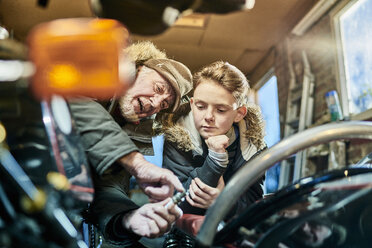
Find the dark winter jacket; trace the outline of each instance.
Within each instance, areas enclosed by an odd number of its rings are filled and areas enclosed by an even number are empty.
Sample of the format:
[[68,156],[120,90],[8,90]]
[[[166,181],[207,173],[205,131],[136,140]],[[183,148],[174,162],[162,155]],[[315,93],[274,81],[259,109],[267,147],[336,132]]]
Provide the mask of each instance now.
[[[261,152],[266,147],[263,138],[264,134],[261,114],[258,108],[253,106],[249,106],[247,117],[232,127],[227,135],[232,142],[227,149],[230,153],[229,163],[227,167],[222,167],[211,159],[208,155],[208,148],[196,129],[193,122],[193,118],[191,110],[185,115],[178,117],[169,118],[171,121],[163,127],[165,138],[163,157],[163,167],[169,169],[175,173],[183,184],[187,190],[190,186],[192,179],[197,177],[210,186],[216,187],[219,179],[222,175],[226,184],[236,171],[243,166],[252,158]],[[249,205],[257,200],[262,198],[263,194],[263,177],[261,177],[242,195],[234,209],[229,216],[239,213]],[[181,204],[184,213],[204,214],[205,210],[192,207],[186,201]],[[235,147],[235,153],[231,152],[231,147]]]

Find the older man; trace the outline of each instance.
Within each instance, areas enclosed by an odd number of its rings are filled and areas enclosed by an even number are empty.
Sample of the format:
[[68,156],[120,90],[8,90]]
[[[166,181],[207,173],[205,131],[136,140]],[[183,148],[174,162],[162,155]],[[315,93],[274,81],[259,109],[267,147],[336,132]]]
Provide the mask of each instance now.
[[[192,77],[189,69],[179,62],[166,58],[165,54],[156,49],[152,43],[146,42],[133,45],[127,51],[129,55],[136,63],[135,81],[131,88],[120,98],[109,103],[110,111],[106,110],[101,104],[91,100],[77,101],[71,101],[70,106],[89,161],[95,172],[94,178],[96,191],[91,210],[93,220],[102,231],[106,239],[114,241],[125,241],[124,244],[131,245],[132,240],[139,236],[154,237],[161,235],[168,230],[170,226],[182,213],[177,206],[165,207],[174,191],[175,187],[179,192],[184,190],[179,180],[172,172],[158,167],[146,161],[140,152],[140,148],[145,151],[151,143],[152,125],[147,123],[152,119],[145,119],[161,111],[176,111],[182,99],[192,88]],[[126,196],[130,175],[134,176],[142,187],[152,203],[139,207]]]

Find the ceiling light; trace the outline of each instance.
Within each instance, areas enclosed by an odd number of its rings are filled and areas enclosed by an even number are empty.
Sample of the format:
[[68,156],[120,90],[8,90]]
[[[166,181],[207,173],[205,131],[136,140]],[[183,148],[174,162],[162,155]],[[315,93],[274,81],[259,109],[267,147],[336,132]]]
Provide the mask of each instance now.
[[253,8],[255,4],[255,0],[246,0],[245,7],[247,9],[253,9]]

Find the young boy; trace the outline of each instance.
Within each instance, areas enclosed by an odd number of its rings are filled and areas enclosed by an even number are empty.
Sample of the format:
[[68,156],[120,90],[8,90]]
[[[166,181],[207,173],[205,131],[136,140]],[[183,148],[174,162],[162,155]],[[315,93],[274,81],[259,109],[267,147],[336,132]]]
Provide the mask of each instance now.
[[[194,75],[193,83],[194,93],[189,104],[185,104],[178,112],[170,116],[163,124],[163,130],[165,139],[163,159],[163,167],[169,169],[175,173],[183,184],[185,188],[190,190],[186,201],[181,204],[184,213],[201,214],[211,205],[224,186],[238,169],[267,147],[263,141],[264,133],[263,122],[259,107],[248,105],[247,93],[249,88],[248,81],[242,72],[235,67],[226,62],[218,61],[203,68]],[[259,178],[241,197],[227,218],[239,213],[249,205],[263,196],[263,178]]]

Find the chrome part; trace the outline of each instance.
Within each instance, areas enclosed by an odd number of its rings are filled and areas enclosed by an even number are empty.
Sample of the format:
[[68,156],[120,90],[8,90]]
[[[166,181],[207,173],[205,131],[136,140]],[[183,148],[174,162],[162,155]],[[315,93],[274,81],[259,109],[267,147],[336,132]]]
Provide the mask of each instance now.
[[354,121],[350,122],[333,123],[311,128],[288,137],[250,161],[237,172],[228,183],[215,202],[208,210],[202,226],[197,236],[197,241],[204,246],[211,246],[217,229],[218,224],[236,202],[242,193],[251,186],[255,179],[262,175],[266,170],[276,163],[280,161],[302,149],[315,145],[335,140],[353,138],[368,139],[372,140],[372,122],[362,121]]

